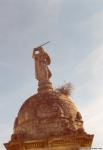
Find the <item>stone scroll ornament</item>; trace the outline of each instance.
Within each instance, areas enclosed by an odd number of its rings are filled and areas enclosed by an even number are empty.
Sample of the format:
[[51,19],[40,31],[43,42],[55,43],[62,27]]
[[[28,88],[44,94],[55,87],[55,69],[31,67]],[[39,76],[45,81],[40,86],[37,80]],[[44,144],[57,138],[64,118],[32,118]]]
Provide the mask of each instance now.
[[[50,78],[52,74],[48,66],[49,64],[50,66],[51,60],[49,56],[45,51],[42,46],[40,46],[38,47],[33,49],[33,53],[32,58],[34,59],[35,63],[35,76],[38,81],[48,81]],[[49,42],[45,43],[46,44]]]

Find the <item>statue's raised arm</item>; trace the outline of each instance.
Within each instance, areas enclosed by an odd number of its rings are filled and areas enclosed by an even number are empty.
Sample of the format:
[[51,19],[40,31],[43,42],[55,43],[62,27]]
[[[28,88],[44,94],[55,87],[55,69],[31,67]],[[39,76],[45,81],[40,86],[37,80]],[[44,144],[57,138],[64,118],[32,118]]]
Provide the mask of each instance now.
[[35,76],[38,81],[48,81],[51,76],[52,75],[50,69],[49,71],[48,65],[50,65],[51,61],[49,55],[44,51],[43,47],[38,47],[40,48],[33,49],[33,55],[32,56],[35,62]]

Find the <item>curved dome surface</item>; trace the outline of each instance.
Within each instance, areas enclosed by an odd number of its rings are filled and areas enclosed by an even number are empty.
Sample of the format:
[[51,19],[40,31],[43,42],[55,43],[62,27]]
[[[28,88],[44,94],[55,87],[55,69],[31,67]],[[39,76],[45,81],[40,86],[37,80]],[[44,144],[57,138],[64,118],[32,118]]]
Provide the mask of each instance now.
[[83,129],[83,123],[82,118],[80,113],[74,104],[71,100],[71,99],[64,95],[60,95],[54,92],[53,93],[39,94],[31,96],[29,99],[27,99],[21,107],[19,111],[18,115],[15,121],[14,128],[14,134],[17,135],[22,135],[27,139],[38,139],[47,138],[51,136],[61,135],[70,132],[70,130],[75,131],[73,130]]

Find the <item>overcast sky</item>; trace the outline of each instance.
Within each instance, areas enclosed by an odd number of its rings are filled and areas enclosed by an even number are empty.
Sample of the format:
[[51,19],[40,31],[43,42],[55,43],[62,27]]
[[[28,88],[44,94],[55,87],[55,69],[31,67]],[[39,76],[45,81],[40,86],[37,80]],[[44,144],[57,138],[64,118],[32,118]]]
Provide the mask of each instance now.
[[95,134],[93,145],[93,147],[103,147],[103,88],[103,0],[0,0],[0,80],[0,146],[0,150],[5,150],[2,143],[8,142],[12,133],[12,131],[14,120],[23,102],[30,96],[36,93],[37,86],[37,82],[34,76],[34,63],[31,57],[33,48],[49,40],[52,42],[45,46],[46,51],[48,52],[52,59],[52,63],[50,67],[53,75],[51,79],[53,83],[54,87],[56,87],[68,81],[72,82],[75,88],[72,97],[73,100],[82,114],[84,121],[84,125],[85,129],[88,133]]

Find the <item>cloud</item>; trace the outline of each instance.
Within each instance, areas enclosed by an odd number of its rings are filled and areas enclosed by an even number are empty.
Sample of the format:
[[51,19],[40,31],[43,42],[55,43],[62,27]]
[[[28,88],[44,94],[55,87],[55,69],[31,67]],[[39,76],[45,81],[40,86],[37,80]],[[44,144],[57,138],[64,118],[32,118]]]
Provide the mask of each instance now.
[[79,64],[78,65],[76,70],[78,74],[84,73],[87,72],[91,73],[93,76],[97,75],[98,71],[103,71],[103,45],[101,46],[100,46],[88,54],[88,56]]
[[94,146],[99,147],[103,147],[102,140],[103,142],[103,136],[102,138],[103,132],[103,127],[102,129],[103,121],[103,107],[102,109],[103,103],[103,94],[100,98],[99,96],[97,97],[93,97],[95,98],[91,101],[93,102],[89,104],[89,106],[82,107],[81,110],[83,113],[84,121],[85,129],[87,132],[88,133],[94,134],[93,148]]
[[[82,85],[81,87],[80,85],[80,89],[81,93],[85,88],[85,95],[88,95],[87,99],[89,99],[80,105],[80,109],[83,115],[84,120],[85,128],[88,133],[92,133],[95,134],[94,140],[94,144],[93,145],[97,147],[100,146],[100,147],[103,146],[102,144],[103,136],[102,138],[103,132],[103,127],[102,129],[103,121],[103,45],[100,46],[100,47],[90,53],[81,63],[81,64],[78,65],[76,71],[77,78],[81,78],[83,82]],[[90,94],[90,98],[88,92],[88,90]],[[83,97],[82,98],[83,100]],[[85,100],[85,97],[84,98]]]

